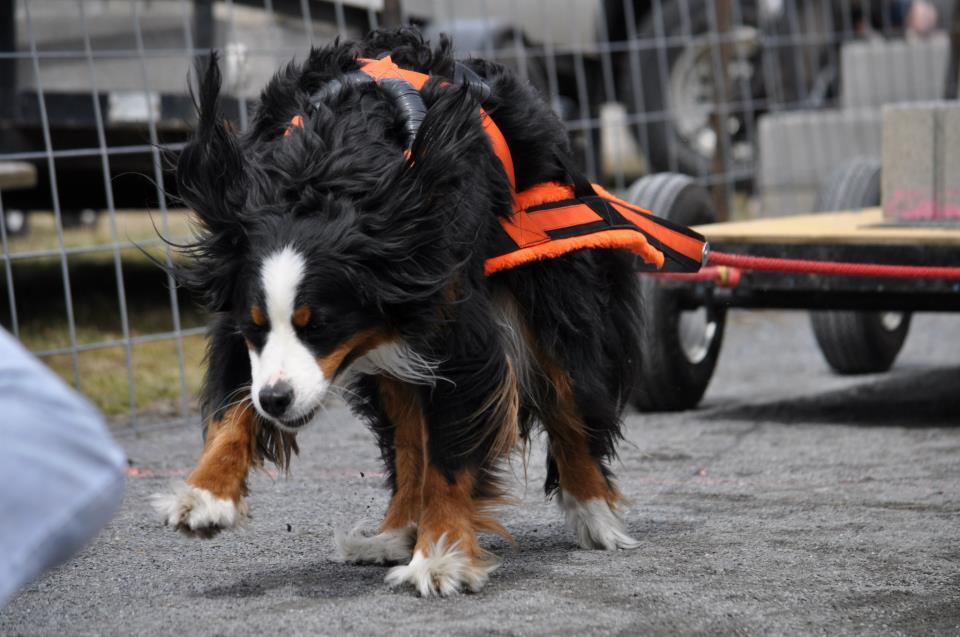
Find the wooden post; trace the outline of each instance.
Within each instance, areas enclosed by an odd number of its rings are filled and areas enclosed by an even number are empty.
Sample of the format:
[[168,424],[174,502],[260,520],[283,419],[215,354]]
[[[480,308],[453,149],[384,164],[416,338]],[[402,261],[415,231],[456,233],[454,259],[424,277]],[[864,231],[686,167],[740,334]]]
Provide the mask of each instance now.
[[401,0],[384,0],[383,13],[383,27],[393,29],[402,25],[403,19]]
[[[719,67],[714,74],[714,106],[712,118],[712,125],[716,135],[716,142],[711,171],[715,177],[722,175],[729,165],[728,159],[729,145],[727,140],[728,134],[728,107],[730,91],[729,70],[732,44],[728,40],[731,29],[731,19],[730,0],[715,0],[714,7],[717,27]],[[729,220],[732,194],[728,182],[725,178],[712,185],[712,194],[718,222]]]
[[955,0],[953,8],[952,24],[950,30],[950,57],[947,67],[947,75],[945,85],[944,98],[950,100],[958,98],[958,86],[960,71],[960,0]]
[[[17,59],[13,58],[0,59],[0,117],[7,118],[12,118],[16,115],[17,92]],[[11,53],[16,51],[16,3],[11,0],[0,2],[0,52]]]

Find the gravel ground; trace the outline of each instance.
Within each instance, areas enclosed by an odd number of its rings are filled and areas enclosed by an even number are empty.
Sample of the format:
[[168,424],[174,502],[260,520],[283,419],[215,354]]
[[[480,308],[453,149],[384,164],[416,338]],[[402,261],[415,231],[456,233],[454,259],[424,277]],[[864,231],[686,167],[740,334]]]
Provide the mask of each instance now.
[[805,316],[785,313],[736,313],[732,317],[719,370],[701,410],[681,414],[629,415],[617,474],[632,503],[626,514],[630,532],[643,543],[638,551],[611,553],[577,549],[553,505],[541,497],[542,449],[534,448],[526,482],[518,477],[515,489],[523,503],[502,516],[518,542],[516,548],[495,537],[484,541],[504,561],[481,594],[429,600],[385,587],[383,567],[343,565],[332,561],[334,528],[349,528],[364,518],[373,527],[388,501],[371,435],[342,409],[301,437],[302,452],[289,479],[259,473],[252,482],[253,519],[246,528],[208,541],[188,540],[157,523],[145,498],[188,470],[200,450],[197,429],[164,430],[122,440],[134,464],[124,508],[99,538],[78,557],[25,590],[0,616],[0,635],[102,635],[425,634],[829,634],[898,635],[960,634],[960,333],[956,316],[916,316],[906,348],[892,374],[849,379],[832,376],[816,350]]

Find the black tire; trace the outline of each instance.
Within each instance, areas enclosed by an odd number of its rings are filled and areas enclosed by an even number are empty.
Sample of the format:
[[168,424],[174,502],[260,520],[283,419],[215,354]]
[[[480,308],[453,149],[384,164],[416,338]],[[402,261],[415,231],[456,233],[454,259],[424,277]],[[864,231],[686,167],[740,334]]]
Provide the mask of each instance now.
[[[653,170],[676,170],[695,175],[704,174],[710,170],[712,157],[708,157],[695,140],[685,135],[679,122],[681,115],[677,104],[669,103],[670,85],[676,71],[678,60],[684,59],[684,53],[692,47],[696,37],[711,32],[713,2],[706,0],[664,0],[659,15],[653,9],[643,16],[636,16],[639,21],[637,35],[641,42],[652,42],[664,38],[684,39],[685,45],[668,44],[642,48],[636,55],[641,95],[636,95],[634,89],[633,65],[628,58],[620,64],[619,81],[624,100],[630,112],[649,115],[657,119],[639,125],[638,140],[649,160]],[[757,9],[755,0],[741,0],[740,4],[741,24],[758,29]],[[749,174],[753,161],[752,157],[745,160],[731,160],[731,167],[739,174]],[[741,86],[731,86],[731,102],[744,102]],[[762,83],[749,86],[751,101],[761,102],[762,95],[756,95]],[[751,56],[750,60],[754,68],[759,69],[760,60]],[[746,129],[742,128],[735,137],[746,139]],[[743,117],[755,118],[756,112],[744,112]],[[731,112],[731,116],[741,119],[738,114]]]
[[[813,331],[821,352],[832,369],[838,373],[847,375],[885,372],[890,369],[906,338],[911,318],[908,313],[846,311],[814,311],[810,313]],[[877,159],[857,158],[840,165],[832,174],[819,191],[816,203],[816,211],[851,210],[880,205],[881,198],[880,181],[881,165]]]
[[[677,411],[696,407],[708,386],[719,356],[725,323],[725,308],[708,306],[693,313],[681,311],[679,290],[653,277],[639,275],[641,292],[641,345],[642,357],[632,403],[640,411]],[[696,225],[716,221],[710,194],[690,177],[673,173],[661,173],[640,179],[629,189],[626,199],[672,221],[686,225]],[[693,316],[699,317],[702,312],[703,333],[699,335],[694,331],[691,344],[690,331],[682,332]],[[690,330],[698,329],[699,324],[694,321]]]

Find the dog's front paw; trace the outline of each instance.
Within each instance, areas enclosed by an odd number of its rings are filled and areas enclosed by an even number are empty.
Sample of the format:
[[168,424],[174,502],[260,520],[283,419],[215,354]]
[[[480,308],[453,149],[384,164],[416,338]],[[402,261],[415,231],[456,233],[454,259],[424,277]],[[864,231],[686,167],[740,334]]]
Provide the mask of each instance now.
[[595,498],[582,501],[563,491],[559,497],[559,504],[564,513],[568,527],[573,531],[581,548],[610,550],[639,548],[642,544],[628,535],[622,520],[604,498]]
[[176,485],[173,493],[163,494],[155,494],[150,498],[154,508],[162,517],[165,523],[190,536],[205,538],[211,538],[222,530],[236,527],[244,521],[248,514],[247,505],[242,498],[236,503],[228,499],[218,498],[208,490],[185,484]]
[[447,596],[459,593],[464,588],[472,592],[479,592],[488,580],[490,572],[498,566],[497,562],[481,562],[461,550],[458,542],[449,543],[444,534],[436,544],[431,543],[426,553],[418,549],[408,564],[394,567],[387,573],[385,581],[392,587],[408,584],[412,585],[421,596],[426,597],[436,595]]
[[339,559],[344,562],[381,564],[402,562],[410,559],[416,538],[416,526],[411,526],[404,528],[386,530],[374,535],[365,535],[358,527],[347,533],[336,531],[335,536]]

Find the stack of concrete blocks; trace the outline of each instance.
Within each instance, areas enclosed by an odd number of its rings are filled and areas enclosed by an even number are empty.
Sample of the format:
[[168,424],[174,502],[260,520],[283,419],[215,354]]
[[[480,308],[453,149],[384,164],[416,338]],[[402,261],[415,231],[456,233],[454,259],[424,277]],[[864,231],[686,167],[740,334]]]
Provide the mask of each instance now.
[[839,109],[769,113],[761,118],[758,125],[758,183],[761,200],[761,215],[772,216],[812,211],[818,188],[836,166],[849,159],[862,156],[880,158],[882,153],[883,109],[886,104],[940,99],[943,95],[950,40],[943,34],[935,34],[926,39],[893,41],[879,40],[844,44],[841,53],[841,79]]
[[884,217],[892,222],[921,223],[945,223],[960,224],[960,102],[940,102],[886,106],[883,113],[883,162],[882,183]]

